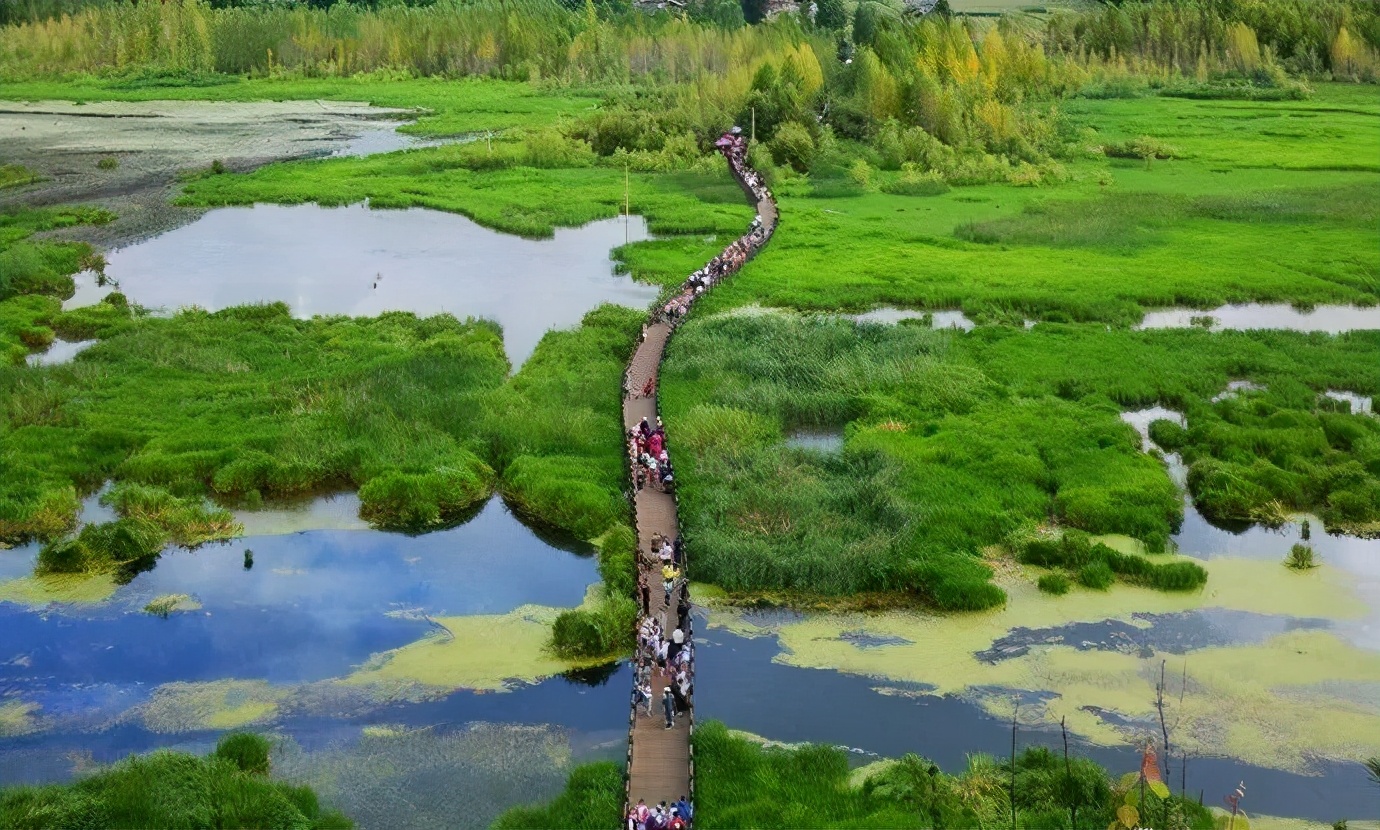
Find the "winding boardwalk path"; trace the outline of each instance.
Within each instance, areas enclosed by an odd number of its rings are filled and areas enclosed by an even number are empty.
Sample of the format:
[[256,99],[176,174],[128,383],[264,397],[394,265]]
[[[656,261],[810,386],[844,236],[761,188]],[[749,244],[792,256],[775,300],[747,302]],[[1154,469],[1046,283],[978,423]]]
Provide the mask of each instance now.
[[[694,772],[690,741],[694,723],[693,697],[688,717],[678,717],[674,728],[666,730],[661,712],[662,693],[670,681],[653,672],[653,715],[639,715],[635,704],[630,715],[627,784],[628,806],[644,799],[648,806],[694,796]],[[685,586],[682,580],[667,602],[661,586],[660,561],[649,552],[654,533],[673,538],[680,535],[676,496],[648,486],[635,490],[634,503],[639,552],[637,559],[640,572],[651,587],[651,616],[659,618],[664,632],[676,629],[676,609]],[[656,378],[675,325],[659,307],[652,315],[627,369],[623,407],[625,430],[635,429],[644,418],[654,425],[658,417]],[[762,224],[734,243],[747,253],[729,266],[716,282],[726,278],[762,247],[774,232],[778,217],[777,206],[755,172],[746,166],[743,140],[719,142],[731,171],[756,209]],[[652,392],[648,397],[639,394],[650,383]],[[691,289],[686,311],[697,295]],[[693,632],[686,631],[687,643],[693,642]],[[673,447],[674,436],[668,436],[668,442]]]

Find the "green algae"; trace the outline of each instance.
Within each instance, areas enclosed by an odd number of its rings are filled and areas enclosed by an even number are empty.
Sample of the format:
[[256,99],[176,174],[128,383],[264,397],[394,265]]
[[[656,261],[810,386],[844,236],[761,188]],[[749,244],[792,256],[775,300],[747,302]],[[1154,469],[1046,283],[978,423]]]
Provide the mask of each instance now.
[[[1211,608],[1334,620],[1356,619],[1366,609],[1339,571],[1292,574],[1270,563],[1222,557],[1209,563],[1209,582],[1201,592],[1184,595],[1120,585],[1109,592],[1078,591],[1055,599],[1038,593],[1028,568],[1006,568],[997,579],[1011,600],[997,611],[942,616],[916,611],[819,615],[773,627],[727,611],[712,617],[712,625],[744,634],[775,633],[783,649],[777,660],[795,666],[835,670],[886,680],[925,684],[927,691],[907,693],[964,696],[995,716],[1010,716],[1011,690],[1048,691],[1058,695],[1040,704],[1021,706],[1023,722],[1051,727],[1066,718],[1070,730],[1091,742],[1115,746],[1148,734],[1154,721],[1154,691],[1161,659],[1176,676],[1187,666],[1188,692],[1172,714],[1180,723],[1175,743],[1197,752],[1227,754],[1281,769],[1308,771],[1312,757],[1360,760],[1380,744],[1380,708],[1363,694],[1380,680],[1380,655],[1353,647],[1326,630],[1291,631],[1256,645],[1203,648],[1185,655],[1084,651],[1062,644],[1034,646],[1019,656],[989,664],[976,656],[1017,628],[1041,629],[1110,619],[1135,624],[1134,612],[1169,613]],[[863,649],[844,634],[855,631],[898,640],[895,644]],[[1096,714],[1107,709],[1132,726],[1116,726]]]
[[35,607],[41,607],[56,603],[79,605],[93,605],[105,602],[115,593],[119,586],[113,574],[103,573],[91,575],[52,574],[28,576],[0,582],[0,602],[8,602]]
[[149,701],[134,710],[151,732],[172,733],[206,730],[227,730],[268,723],[277,715],[280,703],[286,699],[291,690],[273,686],[264,680],[219,680],[208,682],[172,682],[158,687]]
[[375,694],[404,698],[415,692],[447,692],[458,689],[497,692],[509,690],[514,684],[535,683],[547,677],[599,661],[563,660],[548,650],[552,624],[563,609],[526,604],[506,614],[427,618],[439,628],[414,643],[378,655],[341,682],[372,686]]
[[410,728],[399,725],[365,726],[358,741],[344,742],[320,749],[306,749],[287,737],[277,747],[273,761],[275,773],[293,781],[309,784],[326,802],[348,814],[363,827],[395,827],[403,815],[409,828],[441,828],[464,830],[484,828],[505,808],[553,796],[559,792],[572,761],[571,741],[565,730],[555,726],[476,723],[462,729]]
[[15,737],[32,733],[38,729],[37,721],[35,714],[40,708],[37,704],[16,700],[0,702],[0,737]]

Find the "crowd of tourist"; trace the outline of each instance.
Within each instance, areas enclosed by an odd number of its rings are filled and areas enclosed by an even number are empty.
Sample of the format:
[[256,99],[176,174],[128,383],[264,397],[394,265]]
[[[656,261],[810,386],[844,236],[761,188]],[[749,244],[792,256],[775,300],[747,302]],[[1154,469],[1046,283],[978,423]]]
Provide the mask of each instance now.
[[686,796],[682,795],[679,800],[670,805],[663,801],[649,808],[643,799],[639,799],[636,805],[629,808],[625,826],[626,830],[687,830],[692,820],[693,810]]
[[661,492],[672,492],[674,485],[674,474],[665,440],[665,430],[658,416],[655,428],[645,418],[627,434],[627,450],[635,492],[639,492],[648,485]]
[[[678,293],[663,305],[658,317],[674,325],[687,314],[690,306],[698,296],[735,272],[767,242],[770,232],[759,213],[753,220],[748,232],[733,242],[721,253],[700,269],[691,274]],[[759,204],[772,196],[758,174],[746,165],[746,140],[737,126],[717,141],[715,146],[724,154],[734,175],[747,186]]]
[[[683,576],[684,552],[683,540],[653,533],[647,550],[638,550],[638,597],[640,601],[633,698],[634,717],[664,717],[664,729],[674,729],[677,718],[692,712],[694,665],[694,648],[691,636],[691,599]],[[766,243],[772,230],[758,214],[747,232],[686,280],[680,291],[653,316],[674,326],[683,318],[696,298],[738,269]],[[674,491],[674,478],[664,426],[658,416],[654,425],[645,417],[627,433],[627,450],[635,492],[641,493],[646,486],[667,494]],[[693,821],[692,806],[683,795],[679,801],[648,806],[641,798],[627,812],[625,830],[688,830]],[[747,141],[737,127],[716,142],[735,175],[755,197],[758,205],[772,197],[763,182],[746,164]],[[639,387],[626,390],[632,398],[655,396],[656,378],[654,373]],[[657,573],[661,578],[662,602],[652,603]]]

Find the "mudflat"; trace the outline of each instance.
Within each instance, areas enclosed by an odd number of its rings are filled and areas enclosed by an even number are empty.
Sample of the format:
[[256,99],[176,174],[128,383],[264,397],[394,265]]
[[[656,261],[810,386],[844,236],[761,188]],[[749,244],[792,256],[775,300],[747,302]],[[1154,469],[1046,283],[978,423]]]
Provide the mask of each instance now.
[[251,102],[164,101],[79,103],[64,101],[0,102],[0,144],[4,163],[21,164],[45,177],[42,182],[3,191],[0,207],[18,204],[30,205],[88,203],[109,209],[120,218],[106,225],[70,229],[64,236],[108,247],[121,245],[183,224],[201,214],[202,210],[171,205],[170,194],[180,172],[208,169],[218,160],[227,171],[245,171],[273,161],[329,154],[363,133],[380,128],[380,120],[397,120],[412,114],[406,110],[373,107],[365,103],[313,101]]

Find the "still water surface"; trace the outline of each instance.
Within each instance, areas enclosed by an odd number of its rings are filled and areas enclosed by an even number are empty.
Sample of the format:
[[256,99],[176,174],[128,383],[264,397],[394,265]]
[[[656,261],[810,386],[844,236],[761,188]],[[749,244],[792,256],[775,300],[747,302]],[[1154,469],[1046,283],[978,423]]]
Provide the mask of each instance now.
[[[521,366],[547,329],[576,326],[586,312],[606,301],[643,309],[657,297],[657,289],[615,272],[609,251],[625,242],[650,238],[643,218],[598,220],[582,227],[557,229],[551,239],[528,239],[487,229],[460,215],[425,209],[373,210],[362,204],[342,207],[256,205],[212,210],[191,224],[108,254],[106,274],[133,303],[170,312],[193,305],[213,310],[250,303],[283,301],[300,317],[323,315],[373,316],[393,309],[427,315],[443,312],[495,320],[503,327],[507,352],[514,366]],[[69,305],[92,302],[111,288],[100,289],[88,275]]]

